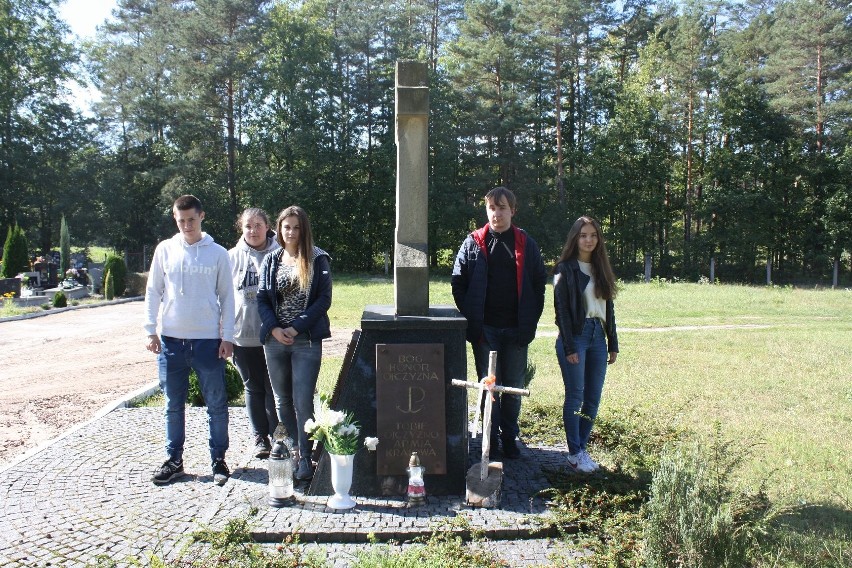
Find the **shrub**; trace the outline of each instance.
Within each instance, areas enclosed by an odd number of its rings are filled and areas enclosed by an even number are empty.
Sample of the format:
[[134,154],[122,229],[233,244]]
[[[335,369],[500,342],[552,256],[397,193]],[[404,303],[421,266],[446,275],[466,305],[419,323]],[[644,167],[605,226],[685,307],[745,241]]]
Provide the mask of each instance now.
[[24,231],[16,224],[8,228],[6,240],[3,249],[3,257],[2,272],[0,275],[4,278],[14,278],[18,273],[29,270],[28,246],[26,237]]
[[757,536],[765,532],[772,517],[768,500],[763,492],[751,494],[731,490],[731,473],[743,458],[743,450],[738,450],[729,442],[720,441],[718,433],[711,447],[695,443],[668,449],[661,458],[651,484],[651,495],[646,507],[645,550],[647,567],[676,567],[713,568],[747,566],[753,554],[758,553]]
[[126,278],[126,287],[125,294],[129,296],[144,296],[145,294],[147,282],[147,273],[128,272]]
[[53,307],[58,308],[62,308],[67,306],[67,298],[65,294],[61,290],[56,292],[56,293],[53,297],[52,303]]
[[[126,265],[122,257],[115,255],[111,255],[106,259],[103,269],[105,278],[108,272],[111,274],[114,282],[114,292],[115,296],[121,296],[125,293],[127,270]],[[104,290],[105,288],[106,280],[104,282]]]
[[250,507],[247,516],[228,520],[222,528],[204,527],[190,535],[190,540],[178,553],[178,558],[165,560],[149,553],[146,558],[133,557],[127,562],[116,563],[105,555],[98,557],[98,568],[112,568],[119,565],[148,565],[166,567],[196,567],[229,566],[245,568],[327,568],[331,566],[325,559],[325,552],[321,550],[305,551],[299,540],[299,533],[290,534],[274,547],[254,542],[253,529],[249,519],[258,515],[258,508]]
[[[243,394],[244,385],[238,371],[228,360],[225,365],[225,379],[228,402],[233,403],[237,402]],[[204,406],[205,404],[197,376],[194,369],[189,376],[188,402],[194,406]]]
[[678,441],[685,439],[688,434],[677,422],[676,418],[680,413],[677,408],[668,413],[668,417],[640,411],[635,408],[628,408],[614,412],[607,412],[599,414],[595,421],[595,429],[592,434],[592,443],[597,447],[604,448],[612,460],[619,463],[621,468],[629,470],[641,470],[650,473],[658,468],[660,456],[666,448]]
[[111,271],[104,272],[104,280],[103,291],[105,299],[110,300],[114,299],[115,295],[115,285],[113,275]]

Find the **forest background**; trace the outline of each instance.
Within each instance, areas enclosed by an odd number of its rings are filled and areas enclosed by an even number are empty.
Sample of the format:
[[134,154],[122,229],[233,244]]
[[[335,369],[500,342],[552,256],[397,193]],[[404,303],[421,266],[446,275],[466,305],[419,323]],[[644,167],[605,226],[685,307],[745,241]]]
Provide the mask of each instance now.
[[[613,262],[620,277],[632,281],[650,261],[654,276],[695,280],[707,274],[713,258],[716,277],[727,282],[763,282],[768,262],[775,283],[852,282],[852,15],[845,0],[681,1],[677,2],[570,0],[302,0],[123,0],[91,41],[77,42],[57,14],[58,0],[0,0],[0,240],[15,222],[26,231],[32,254],[55,249],[64,213],[75,245],[108,245],[127,254],[131,270],[144,271],[144,252],[175,231],[169,208],[175,196],[193,192],[206,204],[205,229],[227,248],[236,240],[235,217],[244,206],[261,206],[273,214],[293,202],[308,209],[318,244],[331,253],[337,270],[376,271],[393,247],[395,215],[394,66],[399,58],[424,61],[430,72],[429,253],[433,268],[446,271],[464,234],[484,220],[481,198],[494,185],[513,188],[521,203],[515,221],[537,239],[548,262],[556,260],[571,222],[583,213],[601,219]],[[90,110],[80,112],[71,102],[71,81],[91,84],[102,96]]]

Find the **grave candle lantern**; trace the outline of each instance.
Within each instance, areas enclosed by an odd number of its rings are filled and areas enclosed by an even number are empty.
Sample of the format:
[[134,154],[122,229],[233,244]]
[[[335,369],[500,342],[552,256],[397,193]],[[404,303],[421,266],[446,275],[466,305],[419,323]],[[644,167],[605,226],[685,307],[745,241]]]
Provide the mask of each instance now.
[[407,496],[409,506],[424,505],[426,495],[424,478],[425,472],[425,468],[421,463],[416,451],[412,453],[407,470],[408,474],[408,483]]
[[268,504],[277,508],[290,505],[295,502],[293,486],[293,464],[289,441],[289,436],[285,427],[280,422],[273,435],[273,443],[268,460],[269,495]]

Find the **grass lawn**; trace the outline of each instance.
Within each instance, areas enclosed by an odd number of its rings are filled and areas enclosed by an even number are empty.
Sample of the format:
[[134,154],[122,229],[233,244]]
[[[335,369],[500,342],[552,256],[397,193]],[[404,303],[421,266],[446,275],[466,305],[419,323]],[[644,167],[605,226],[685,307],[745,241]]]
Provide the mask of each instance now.
[[[88,255],[92,262],[97,263],[103,263],[108,256],[115,254],[122,255],[109,247],[97,246],[88,246]],[[71,249],[72,253],[81,253],[87,248],[85,247],[72,246]]]
[[[742,480],[755,484],[766,481],[770,497],[818,503],[829,502],[848,509],[852,500],[852,325],[852,292],[681,284],[662,286],[626,285],[617,307],[620,317],[620,358],[607,377],[603,410],[635,407],[661,420],[676,422],[698,432],[710,433],[718,420],[724,436],[753,445],[753,459],[743,465]],[[702,326],[740,325],[766,326],[723,329],[677,329],[670,331],[641,331],[655,326]]]
[[[624,284],[616,302],[620,349],[617,363],[609,369],[600,414],[602,420],[634,411],[657,427],[672,427],[711,438],[718,422],[722,436],[748,451],[733,477],[737,483],[755,490],[763,486],[773,503],[801,507],[798,519],[811,531],[824,531],[829,543],[850,551],[848,542],[852,536],[852,291],[655,282]],[[552,304],[552,288],[548,286],[544,313],[539,326],[539,336],[530,347],[530,358],[536,369],[531,398],[524,402],[524,409],[537,409],[536,419],[521,420],[528,425],[546,416],[545,424],[537,424],[534,432],[527,432],[527,441],[564,442],[560,416],[564,390],[553,348],[556,333]],[[357,328],[365,304],[393,304],[393,285],[388,279],[336,275],[331,318],[333,327]],[[453,304],[448,279],[433,277],[430,287],[430,304]],[[343,358],[325,359],[319,388],[331,391]],[[469,352],[468,375],[475,379]]]
[[[625,284],[616,302],[620,349],[618,362],[609,369],[600,414],[633,408],[665,424],[710,434],[718,420],[724,435],[753,446],[753,458],[741,472],[744,483],[766,483],[771,497],[816,503],[828,501],[848,508],[852,500],[852,291],[685,284],[630,284]],[[556,327],[553,321],[552,288],[548,285],[539,336],[530,347],[530,360],[537,367],[530,400],[538,405],[561,407],[564,391],[554,351]],[[365,304],[393,304],[393,287],[389,280],[337,275],[330,317],[334,327],[357,328]],[[453,304],[448,280],[432,278],[429,304]],[[342,357],[325,359],[319,387],[330,392],[342,364]],[[552,424],[552,436],[540,435],[541,441],[565,441],[560,422]],[[468,375],[474,379],[473,363],[469,352]]]

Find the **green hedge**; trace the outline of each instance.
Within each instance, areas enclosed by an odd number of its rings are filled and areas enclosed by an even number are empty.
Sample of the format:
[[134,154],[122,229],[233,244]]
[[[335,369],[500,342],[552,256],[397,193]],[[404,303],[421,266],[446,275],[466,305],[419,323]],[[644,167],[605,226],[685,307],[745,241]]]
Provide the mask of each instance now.
[[[115,296],[123,296],[126,288],[126,282],[127,268],[123,258],[116,255],[111,255],[106,260],[102,271],[105,277],[108,273],[112,275]],[[106,281],[102,281],[102,288],[105,290]]]
[[[238,402],[243,393],[244,387],[243,381],[235,367],[228,361],[225,366],[225,379],[229,405],[230,404]],[[203,406],[205,405],[196,373],[193,369],[190,375],[189,381],[188,400],[189,404],[196,406]]]

